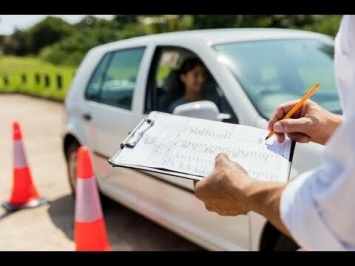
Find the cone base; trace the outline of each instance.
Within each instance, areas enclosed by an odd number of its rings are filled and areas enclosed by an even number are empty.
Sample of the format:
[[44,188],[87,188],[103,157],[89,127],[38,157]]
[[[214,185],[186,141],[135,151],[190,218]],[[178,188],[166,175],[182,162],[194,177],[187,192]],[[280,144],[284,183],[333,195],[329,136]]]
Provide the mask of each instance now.
[[98,220],[91,222],[75,222],[74,233],[74,238],[76,245],[76,251],[110,251],[111,249],[106,231],[104,219],[102,218]]
[[8,202],[3,203],[2,206],[3,207],[9,212],[18,211],[16,210],[31,208],[38,207],[47,203],[48,202],[46,198],[42,197],[42,198],[31,200],[25,204],[17,205],[19,204],[12,204]]

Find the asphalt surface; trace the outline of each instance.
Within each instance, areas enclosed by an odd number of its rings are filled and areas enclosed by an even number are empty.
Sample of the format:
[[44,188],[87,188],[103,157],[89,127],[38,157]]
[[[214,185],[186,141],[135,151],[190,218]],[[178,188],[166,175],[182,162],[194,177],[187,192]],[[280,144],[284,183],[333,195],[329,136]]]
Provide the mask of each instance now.
[[[22,95],[0,94],[0,196],[1,204],[11,203],[10,196],[14,190],[15,183],[13,175],[14,165],[13,160],[14,152],[12,132],[12,126],[15,121],[19,123],[22,133],[22,140],[29,169],[31,173],[31,179],[40,196],[45,200],[45,204],[36,207],[22,209],[9,213],[4,207],[0,207],[0,251],[75,251],[76,245],[74,238],[74,200],[70,193],[70,189],[67,182],[66,167],[61,148],[61,131],[64,121],[64,111],[63,104]],[[111,251],[205,251],[203,249],[116,203],[108,201],[103,207],[103,216]]]

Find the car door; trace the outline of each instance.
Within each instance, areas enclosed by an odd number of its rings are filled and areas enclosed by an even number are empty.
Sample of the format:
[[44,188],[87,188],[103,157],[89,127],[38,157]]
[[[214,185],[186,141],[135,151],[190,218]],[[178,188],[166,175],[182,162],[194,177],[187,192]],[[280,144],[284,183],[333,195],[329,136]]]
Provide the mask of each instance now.
[[[248,216],[232,217],[223,217],[207,211],[193,195],[193,184],[191,180],[172,176],[155,173],[150,173],[151,176],[164,181],[161,183],[168,184],[172,187],[180,188],[191,193],[185,198],[177,199],[175,195],[170,195],[170,198],[164,197],[163,188],[159,192],[162,196],[161,201],[169,202],[173,207],[175,203],[171,203],[168,201],[178,201],[182,204],[175,207],[174,212],[181,212],[187,225],[190,223],[196,225],[202,231],[209,232],[210,236],[214,238],[216,243],[219,243],[222,238],[223,245],[239,245],[248,248],[249,230],[249,220]],[[170,81],[170,73],[178,68],[184,58],[192,56],[198,56],[193,51],[182,47],[168,45],[170,46],[157,46],[152,61],[150,68],[149,79],[147,83],[147,90],[146,101],[144,112],[147,113],[154,110],[167,112],[162,103],[166,104],[165,100],[161,101],[161,99],[169,99],[169,97],[165,97],[168,90],[167,86]],[[223,93],[218,90],[218,86],[211,72],[210,74],[206,87],[207,97],[219,105],[219,99],[223,97]],[[226,98],[224,100],[220,112],[228,112],[231,116],[230,122],[237,123],[237,119]],[[183,206],[183,202],[188,202],[188,206]]]
[[106,53],[97,68],[85,91],[85,96],[88,101],[88,111],[87,118],[90,119],[91,129],[90,135],[92,136],[92,148],[95,154],[106,159],[110,157],[116,152],[119,147],[119,143],[126,137],[128,133],[141,119],[141,115],[135,114],[132,110],[134,95],[136,93],[140,94],[136,80],[144,53],[146,47],[135,47],[137,48],[121,49]]

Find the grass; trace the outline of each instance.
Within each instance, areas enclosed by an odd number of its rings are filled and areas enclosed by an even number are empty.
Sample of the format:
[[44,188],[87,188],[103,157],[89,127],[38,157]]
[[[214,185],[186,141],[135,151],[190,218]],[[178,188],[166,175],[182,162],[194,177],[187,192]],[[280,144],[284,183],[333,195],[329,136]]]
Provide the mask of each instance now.
[[29,94],[34,96],[56,100],[63,101],[67,92],[77,67],[75,66],[71,67],[65,66],[56,66],[33,57],[0,56],[0,92]]

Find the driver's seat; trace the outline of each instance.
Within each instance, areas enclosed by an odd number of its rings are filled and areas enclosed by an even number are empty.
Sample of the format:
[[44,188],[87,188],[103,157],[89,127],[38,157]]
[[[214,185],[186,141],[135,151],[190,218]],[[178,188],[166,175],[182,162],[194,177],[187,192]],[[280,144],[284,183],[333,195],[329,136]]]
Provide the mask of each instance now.
[[179,97],[179,96],[174,94],[173,92],[176,91],[175,87],[178,86],[179,82],[178,71],[179,70],[175,69],[171,71],[170,72],[166,78],[164,84],[163,89],[166,93],[162,94],[158,100],[158,105],[159,111],[166,112],[168,112],[168,109],[170,105],[173,101]]

